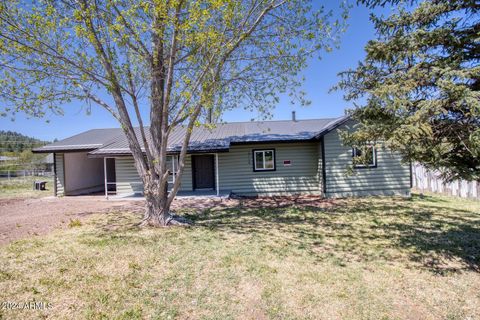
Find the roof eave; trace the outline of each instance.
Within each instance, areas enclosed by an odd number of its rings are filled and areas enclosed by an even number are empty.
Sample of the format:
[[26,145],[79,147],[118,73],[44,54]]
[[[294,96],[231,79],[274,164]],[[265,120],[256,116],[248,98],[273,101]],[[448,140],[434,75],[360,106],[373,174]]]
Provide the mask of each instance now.
[[32,153],[59,153],[78,152],[90,152],[95,150],[98,148],[92,148],[84,149],[86,148],[72,149],[66,149],[56,148],[54,149],[32,149]]
[[260,144],[281,143],[297,143],[315,141],[320,139],[315,136],[310,138],[294,139],[273,140],[265,140],[245,141],[233,141],[229,144],[234,145],[241,145],[256,144]]
[[334,121],[330,124],[326,126],[326,127],[316,134],[315,138],[318,139],[319,139],[324,136],[330,132],[334,130],[345,123],[349,120],[351,120],[351,116],[350,115],[346,115]]
[[[93,153],[89,152],[88,155],[89,158],[94,158],[115,157],[119,157],[132,156],[132,152],[126,150],[122,152],[97,152]],[[222,148],[221,149],[217,149],[195,150],[188,150],[187,153],[190,154],[195,154],[216,153],[224,153],[229,152],[229,149],[226,149]],[[168,156],[169,155],[180,154],[180,151],[167,151]],[[145,154],[145,151],[142,152]]]

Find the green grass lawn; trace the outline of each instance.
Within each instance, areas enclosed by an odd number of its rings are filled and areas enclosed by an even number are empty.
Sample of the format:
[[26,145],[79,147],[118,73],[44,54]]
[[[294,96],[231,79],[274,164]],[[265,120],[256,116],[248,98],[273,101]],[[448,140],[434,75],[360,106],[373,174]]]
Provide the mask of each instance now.
[[[17,177],[9,179],[7,178],[0,178],[0,199],[11,198],[25,198],[40,197],[49,196],[53,195],[53,177],[32,177],[28,176],[26,177]],[[46,187],[48,189],[44,191],[37,191],[33,190],[33,181],[47,181]]]
[[1,310],[0,317],[24,319],[32,318],[142,319],[146,318],[225,319],[480,319],[480,202],[433,196],[415,196],[411,199],[376,198],[328,201],[321,205],[312,204],[262,207],[261,201],[235,206],[219,206],[200,213],[193,213],[186,207],[181,212],[196,222],[193,228],[138,229],[139,214],[120,212],[98,215],[44,237],[18,241],[3,247],[0,253],[0,301],[41,301],[51,303],[52,308],[47,310]]

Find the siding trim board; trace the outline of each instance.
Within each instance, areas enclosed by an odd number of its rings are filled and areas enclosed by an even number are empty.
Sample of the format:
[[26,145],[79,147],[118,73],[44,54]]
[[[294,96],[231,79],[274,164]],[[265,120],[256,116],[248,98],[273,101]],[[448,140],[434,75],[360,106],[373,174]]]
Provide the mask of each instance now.
[[321,139],[320,144],[321,142],[321,154],[322,172],[322,185],[323,193],[326,194],[327,192],[327,180],[326,171],[325,152],[325,145],[324,138],[322,135]]
[[66,158],[64,153],[62,153],[62,164],[63,170],[62,168],[63,174],[63,193],[66,197],[67,193],[67,178],[66,167],[65,162]]
[[54,181],[53,185],[54,189],[54,196],[57,196],[57,182],[56,184],[57,178],[57,172],[56,165],[57,167],[56,157],[56,153],[53,153],[54,169]]

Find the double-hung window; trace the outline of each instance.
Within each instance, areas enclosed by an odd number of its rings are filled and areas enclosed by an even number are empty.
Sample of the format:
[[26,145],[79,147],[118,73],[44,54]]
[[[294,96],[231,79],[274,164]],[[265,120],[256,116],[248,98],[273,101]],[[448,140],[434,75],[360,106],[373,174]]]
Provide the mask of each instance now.
[[361,146],[355,146],[352,148],[352,152],[353,164],[355,168],[361,168],[376,167],[377,163],[376,154],[376,150],[374,145],[365,145]]
[[253,157],[254,171],[274,171],[275,169],[275,150],[273,149],[266,149],[262,150],[253,150]]

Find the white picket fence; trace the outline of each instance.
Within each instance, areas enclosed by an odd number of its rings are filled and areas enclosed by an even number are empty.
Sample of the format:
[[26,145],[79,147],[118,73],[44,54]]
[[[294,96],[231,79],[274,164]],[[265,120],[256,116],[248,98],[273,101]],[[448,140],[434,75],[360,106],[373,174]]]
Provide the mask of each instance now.
[[412,165],[412,185],[414,189],[423,192],[429,192],[445,194],[465,198],[470,198],[480,200],[480,181],[470,181],[458,180],[447,183],[439,177],[439,173],[428,170],[417,162]]

